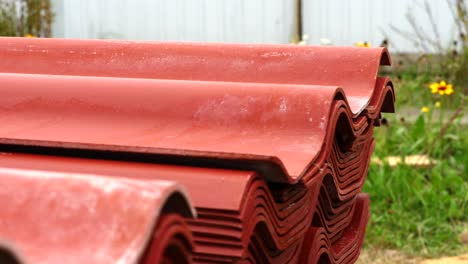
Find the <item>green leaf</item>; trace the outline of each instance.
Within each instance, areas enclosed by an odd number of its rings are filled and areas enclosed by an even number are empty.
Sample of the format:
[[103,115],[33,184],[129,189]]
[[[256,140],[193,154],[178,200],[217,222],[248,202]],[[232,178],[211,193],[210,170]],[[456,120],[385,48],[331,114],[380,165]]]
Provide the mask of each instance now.
[[416,120],[410,133],[411,138],[416,139],[420,138],[425,136],[426,128],[425,119],[423,115],[420,115],[417,120]]

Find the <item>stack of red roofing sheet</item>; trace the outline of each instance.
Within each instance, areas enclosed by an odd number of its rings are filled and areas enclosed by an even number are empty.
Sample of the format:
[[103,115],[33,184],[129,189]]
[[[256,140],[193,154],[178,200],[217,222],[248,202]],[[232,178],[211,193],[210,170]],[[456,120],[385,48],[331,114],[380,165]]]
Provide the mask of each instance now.
[[[151,204],[151,191],[162,192],[158,182],[186,188],[189,196],[180,194],[166,205],[156,198],[153,212],[146,211],[154,237],[138,244],[139,250],[145,244],[144,254],[128,246],[128,250],[141,261],[156,263],[163,261],[210,263],[231,263],[240,260],[253,263],[315,263],[319,261],[334,263],[351,263],[358,258],[368,216],[368,198],[361,193],[374,144],[372,135],[374,126],[379,124],[380,112],[393,112],[394,95],[390,79],[377,77],[379,65],[388,65],[391,59],[383,48],[321,47],[274,45],[216,44],[4,38],[0,42],[0,122],[0,152],[0,172],[7,174],[0,182],[4,186],[28,179],[26,190],[60,180],[65,187],[52,192],[69,194],[68,185],[82,185],[81,190],[91,188],[88,181],[106,181],[101,193],[106,196],[112,183],[131,186],[136,198],[130,204]],[[15,232],[8,232],[0,227],[0,237],[17,245],[23,257],[33,259],[37,256],[27,248],[41,242],[33,240],[24,243]],[[113,255],[105,249],[92,252],[51,246],[51,250],[92,258]],[[16,220],[23,216],[12,214],[4,217],[28,230],[30,222]],[[74,236],[76,231],[48,225],[48,229]],[[73,225],[89,225],[90,219],[84,214]],[[36,196],[51,202],[44,193],[29,196],[36,203],[43,203]],[[66,212],[66,199],[59,199],[57,212]],[[121,221],[133,221],[131,216],[115,213]],[[37,207],[33,214],[48,214],[48,209]],[[187,196],[193,202],[197,218],[187,204]],[[46,250],[40,256],[59,261]],[[110,243],[112,238],[102,237],[97,243]],[[103,202],[101,210],[105,213],[112,206]],[[5,203],[8,194],[1,193],[0,203]],[[92,217],[105,217],[97,210],[92,212]],[[141,231],[131,239],[149,233]]]

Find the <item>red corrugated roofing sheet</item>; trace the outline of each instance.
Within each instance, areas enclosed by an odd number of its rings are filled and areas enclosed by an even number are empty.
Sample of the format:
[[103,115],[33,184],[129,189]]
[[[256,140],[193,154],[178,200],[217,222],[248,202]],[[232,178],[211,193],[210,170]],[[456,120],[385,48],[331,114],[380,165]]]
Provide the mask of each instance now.
[[251,160],[284,168],[284,174],[269,180],[288,181],[295,182],[321,150],[329,127],[330,106],[340,90],[335,87],[236,83],[225,83],[135,79],[7,74],[0,74],[1,87],[0,110],[2,125],[0,129],[0,142],[17,143],[28,139],[26,143],[39,145],[112,150],[125,150],[166,155],[200,156],[228,160]]
[[[285,249],[300,238],[312,220],[309,210],[315,207],[317,196],[311,197],[304,185],[275,187],[274,193],[270,193],[269,188],[263,179],[253,172],[230,171],[226,170],[146,164],[135,164],[127,162],[105,161],[23,154],[11,153],[4,153],[0,158],[0,167],[44,171],[52,171],[58,173],[95,173],[104,177],[121,177],[151,181],[155,179],[176,181],[187,187],[198,213],[198,219],[188,221],[195,235],[195,242],[200,245],[195,251],[205,255],[210,253],[214,255],[222,249],[225,258],[240,259],[247,251],[246,245],[260,222],[266,225],[267,232],[262,235],[279,249]],[[207,186],[216,186],[209,192],[205,191]],[[310,193],[318,194],[319,184],[315,184],[316,191]],[[84,166],[77,166],[77,164],[87,164]],[[317,177],[316,182],[322,183]],[[304,208],[311,208],[307,210],[300,210]]]
[[[25,263],[134,263],[144,254],[154,228],[166,202],[174,193],[185,195],[181,187],[172,182],[156,180],[143,182],[134,180],[100,177],[96,175],[90,175],[71,173],[61,173],[0,167],[0,201],[2,210],[0,210],[0,236],[14,246]],[[187,235],[186,241],[190,244],[190,234],[188,230],[182,234]],[[164,243],[160,245],[164,250]]]
[[338,89],[333,87],[200,82],[58,76],[0,74],[1,85],[0,90],[4,96],[0,100],[3,125],[0,129],[0,142],[79,148],[111,150],[125,150],[171,156],[210,157],[225,160],[250,161],[260,163],[256,167],[269,166],[279,171],[272,175],[265,175],[276,181],[297,181],[321,152],[326,153],[328,148],[323,146],[332,139],[335,123],[331,123],[339,113],[340,108],[346,115],[347,103],[334,100],[340,93]]
[[21,257],[16,247],[13,246],[12,243],[0,237],[0,263],[11,264],[19,264],[24,263],[24,259]]
[[299,263],[354,263],[358,258],[364,238],[365,230],[369,215],[369,197],[361,194],[357,196],[356,206],[356,210],[352,218],[351,224],[344,230],[343,234],[340,239],[333,244],[328,238],[327,232],[321,227],[311,227],[305,237]]
[[175,213],[168,213],[159,217],[154,233],[152,235],[150,243],[141,259],[140,259],[139,263],[144,264],[165,263],[174,264],[187,264],[192,263],[192,254],[194,246],[190,229],[183,217],[179,214]]
[[0,65],[0,72],[13,72],[20,73],[123,77],[186,80],[295,84],[329,85],[342,87],[350,98],[350,102],[353,113],[358,113],[366,107],[373,93],[379,65],[390,65],[390,58],[385,48],[371,48],[316,46],[273,45],[257,44],[248,45],[244,44],[177,43],[132,41],[78,40],[5,38],[0,43],[0,55],[4,58]]
[[[74,174],[92,174],[104,181],[138,181],[153,191],[158,189],[148,183],[164,180],[176,181],[187,188],[198,214],[197,219],[182,219],[190,210],[180,204],[180,199],[171,199],[162,209],[153,236],[140,260],[146,263],[161,262],[230,263],[240,261],[255,263],[315,263],[322,261],[333,263],[352,263],[358,258],[368,216],[368,198],[360,193],[367,173],[371,153],[374,147],[373,128],[378,125],[382,112],[393,112],[395,99],[392,82],[387,78],[377,77],[379,66],[391,64],[386,50],[381,48],[368,49],[347,47],[317,47],[305,46],[143,42],[78,40],[0,38],[0,55],[4,58],[0,63],[0,122],[0,152],[0,171],[33,171],[39,175],[63,175],[63,181],[72,184]],[[35,177],[37,184],[46,182],[44,177]],[[171,253],[166,250],[168,244],[173,245]],[[65,175],[71,175],[68,182]]]

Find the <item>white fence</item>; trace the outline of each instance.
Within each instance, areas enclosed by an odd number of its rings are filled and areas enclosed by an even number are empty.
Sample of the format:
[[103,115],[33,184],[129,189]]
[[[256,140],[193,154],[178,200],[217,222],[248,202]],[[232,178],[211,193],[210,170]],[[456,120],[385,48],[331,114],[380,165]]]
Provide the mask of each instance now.
[[[415,47],[414,40],[417,34],[425,35],[431,41],[437,41],[437,34],[440,36],[440,42],[447,48],[458,34],[448,2],[453,4],[455,0],[427,0],[429,5],[437,33],[435,32],[428,14],[425,8],[423,0],[304,0],[304,24],[304,33],[308,35],[311,44],[318,44],[321,37],[328,39],[335,45],[350,45],[358,41],[367,41],[374,45],[379,45],[385,37],[390,40],[392,50],[406,52],[421,51],[425,47]],[[410,22],[411,18],[407,18],[409,13],[414,19],[417,30],[415,31]],[[426,52],[436,51],[430,46]],[[398,33],[393,29],[397,29],[404,34]]]
[[295,2],[286,0],[78,0],[55,0],[54,3],[57,15],[54,30],[56,37],[85,38],[108,38],[150,40],[207,41],[288,43],[292,34],[293,8]]
[[[54,36],[72,38],[101,38],[190,41],[275,43],[289,43],[294,32],[295,0],[53,0],[56,16],[54,27]],[[351,45],[358,41],[367,41],[377,46],[386,37],[390,40],[392,48],[398,51],[410,52],[418,50],[411,40],[416,35],[407,18],[407,13],[410,12],[416,21],[418,34],[426,34],[430,39],[437,40],[436,35],[425,10],[423,0],[303,0],[303,33],[309,36],[309,44],[319,44],[321,38],[326,38],[336,45]],[[428,0],[441,41],[447,48],[457,34],[452,15],[446,0]],[[406,38],[393,30],[392,26],[408,34]],[[453,3],[456,0],[447,0]]]

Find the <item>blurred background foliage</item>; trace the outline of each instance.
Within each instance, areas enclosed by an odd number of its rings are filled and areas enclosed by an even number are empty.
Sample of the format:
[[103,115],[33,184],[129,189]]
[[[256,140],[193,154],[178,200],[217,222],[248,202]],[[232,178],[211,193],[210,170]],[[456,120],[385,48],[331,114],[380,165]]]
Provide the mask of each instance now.
[[[415,46],[419,48],[420,52],[416,54],[399,54],[390,73],[391,74],[398,90],[398,105],[421,105],[431,97],[420,87],[427,86],[428,83],[443,80],[454,85],[458,89],[458,93],[468,95],[468,9],[466,0],[457,0],[453,3],[447,2],[452,12],[452,17],[446,18],[453,20],[456,28],[457,36],[452,42],[449,49],[442,48],[445,46],[441,41],[439,29],[433,15],[436,10],[432,10],[428,0],[424,0],[424,7],[426,15],[426,20],[418,20],[408,11],[406,17],[412,29],[410,33],[397,28],[391,27],[393,34],[397,34],[411,40]],[[421,32],[421,23],[431,24],[432,32]],[[460,97],[453,97],[450,101],[458,101],[451,106],[454,106],[459,103]],[[391,49],[392,40],[387,40]],[[429,50],[436,50],[436,53],[426,52]],[[400,85],[402,81],[404,85]]]
[[0,0],[0,36],[14,36],[21,37],[25,36],[32,37],[52,37],[52,24],[54,16],[50,0]]

